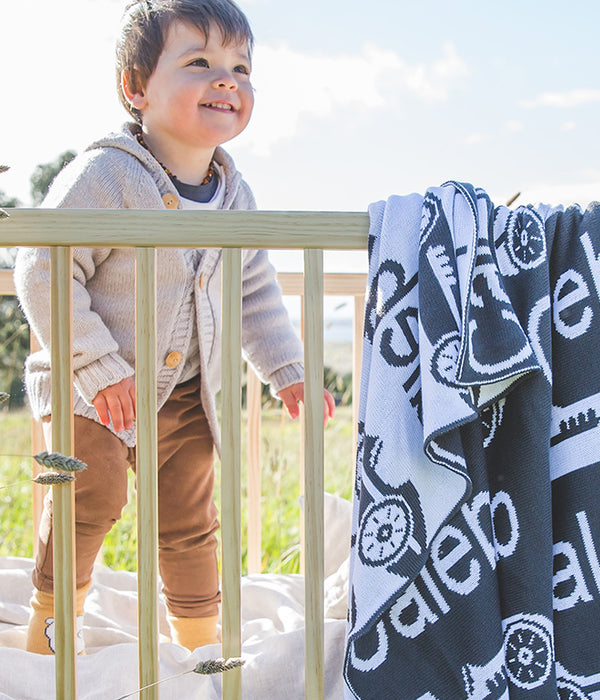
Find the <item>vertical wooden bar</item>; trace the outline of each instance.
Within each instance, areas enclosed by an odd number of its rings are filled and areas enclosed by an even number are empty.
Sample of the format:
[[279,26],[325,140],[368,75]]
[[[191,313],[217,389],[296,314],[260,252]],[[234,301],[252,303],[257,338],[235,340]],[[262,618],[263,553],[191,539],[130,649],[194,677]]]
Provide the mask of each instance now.
[[[74,700],[76,696],[76,660],[75,563],[75,511],[73,482],[53,486],[53,519],[55,650],[56,697],[66,700]],[[52,396],[52,449],[66,456],[73,455],[73,399],[72,354],[72,255],[70,247],[61,246],[51,248],[51,309],[52,315],[51,338]]]
[[[137,446],[136,450],[138,562],[138,618],[139,682],[141,687],[157,682],[159,678],[158,629],[158,500],[157,448],[156,311],[156,250],[152,248],[136,248],[136,406]],[[158,700],[159,692],[157,685],[140,692],[141,700]]]
[[324,464],[323,345],[323,252],[319,250],[305,250],[305,356],[305,531],[306,550],[305,557],[305,697],[311,700],[322,700],[324,696],[324,543],[323,539],[324,521]]
[[[222,612],[222,653],[225,658],[241,656],[241,439],[241,251],[237,249],[224,249],[223,253],[222,326],[222,446],[221,451],[222,473],[221,481],[222,561],[222,589],[223,593]],[[242,700],[241,669],[235,669],[223,674],[222,697],[227,700]]]
[[358,425],[358,415],[360,391],[362,356],[362,347],[364,328],[364,318],[365,298],[365,294],[355,294],[354,299],[353,338],[352,388],[352,408],[353,430],[353,463],[356,464],[357,437]]
[[248,502],[247,506],[248,532],[247,536],[248,546],[247,565],[249,574],[261,573],[262,548],[261,543],[261,503],[262,497],[261,474],[261,402],[262,384],[253,370],[248,366],[246,391],[248,443],[247,455],[248,475]]

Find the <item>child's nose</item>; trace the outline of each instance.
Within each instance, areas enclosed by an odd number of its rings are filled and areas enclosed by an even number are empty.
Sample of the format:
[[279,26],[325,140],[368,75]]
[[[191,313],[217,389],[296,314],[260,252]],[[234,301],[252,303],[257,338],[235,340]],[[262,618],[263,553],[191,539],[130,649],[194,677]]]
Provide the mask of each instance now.
[[223,71],[213,79],[213,87],[224,89],[233,90],[237,89],[237,82],[232,73]]

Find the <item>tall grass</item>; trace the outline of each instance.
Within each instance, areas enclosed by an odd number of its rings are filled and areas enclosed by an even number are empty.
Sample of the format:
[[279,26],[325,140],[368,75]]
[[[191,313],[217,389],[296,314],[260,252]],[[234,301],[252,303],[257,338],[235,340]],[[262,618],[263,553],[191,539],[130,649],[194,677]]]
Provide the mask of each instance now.
[[[299,423],[290,420],[281,409],[263,410],[261,455],[262,459],[262,568],[264,572],[297,573],[299,569],[301,440]],[[0,490],[0,556],[33,557],[32,490],[33,484],[28,482]],[[0,409],[0,487],[31,478],[32,474],[30,427],[30,414],[25,410],[13,412]],[[325,431],[325,490],[345,498],[351,497],[353,468],[351,407],[337,407],[335,418]],[[136,570],[136,501],[133,474],[129,481],[129,501],[120,520],[106,537],[102,553],[104,563],[113,569]],[[245,461],[246,434],[243,435],[242,504],[247,499],[247,487]],[[218,507],[220,498],[220,466],[217,461],[215,499]],[[246,539],[243,535],[242,570],[246,571]],[[242,532],[246,530],[246,510],[242,511]]]
[[0,529],[0,557],[13,556],[31,557],[33,553],[33,525],[32,494],[33,488],[43,488],[27,482],[19,483],[32,477],[30,417],[26,411],[10,412],[2,408],[0,415],[0,486],[16,485],[0,489],[0,521],[3,525]]

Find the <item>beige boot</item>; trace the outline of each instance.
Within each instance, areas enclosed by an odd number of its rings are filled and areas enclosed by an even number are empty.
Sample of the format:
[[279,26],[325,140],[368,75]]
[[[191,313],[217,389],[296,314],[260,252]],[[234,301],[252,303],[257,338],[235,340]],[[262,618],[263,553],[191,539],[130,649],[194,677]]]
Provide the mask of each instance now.
[[[54,595],[34,588],[34,593],[30,602],[32,609],[27,633],[26,650],[37,654],[55,654],[54,605]],[[76,591],[76,646],[78,654],[84,654],[83,629],[83,610],[85,598],[91,586],[91,582]]]
[[219,615],[208,617],[197,617],[193,618],[177,617],[173,616],[169,613],[167,616],[169,625],[171,632],[172,641],[192,651],[198,647],[218,643],[217,626]]

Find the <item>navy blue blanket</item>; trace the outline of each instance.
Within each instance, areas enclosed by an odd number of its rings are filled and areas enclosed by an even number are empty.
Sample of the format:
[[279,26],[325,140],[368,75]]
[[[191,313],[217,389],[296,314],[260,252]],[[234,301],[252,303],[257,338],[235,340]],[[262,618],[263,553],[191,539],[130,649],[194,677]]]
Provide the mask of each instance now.
[[396,197],[370,206],[369,293],[366,311],[351,563],[348,637],[345,664],[346,697],[377,700],[539,698],[600,699],[600,203],[581,208],[495,207],[484,192],[452,181],[421,196]]

